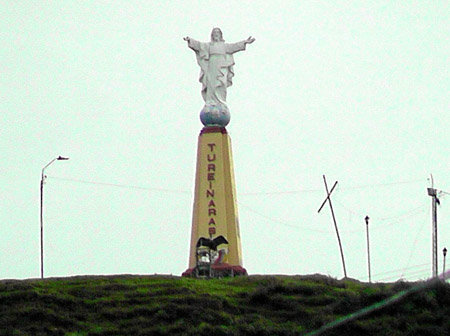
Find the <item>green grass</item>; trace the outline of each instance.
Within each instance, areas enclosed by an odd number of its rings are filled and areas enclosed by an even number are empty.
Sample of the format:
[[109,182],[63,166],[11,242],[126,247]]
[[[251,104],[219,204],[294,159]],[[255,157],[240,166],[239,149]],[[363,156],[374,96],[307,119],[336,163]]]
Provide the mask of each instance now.
[[[74,336],[99,335],[303,335],[347,315],[389,298],[418,284],[401,282],[390,284],[366,284],[351,280],[339,281],[329,277],[315,275],[311,276],[255,276],[221,279],[201,280],[168,276],[115,276],[79,277],[39,280],[0,281],[0,335],[57,335]],[[431,287],[415,292],[399,302],[328,331],[325,335],[446,335],[450,333],[450,285],[437,283]]]

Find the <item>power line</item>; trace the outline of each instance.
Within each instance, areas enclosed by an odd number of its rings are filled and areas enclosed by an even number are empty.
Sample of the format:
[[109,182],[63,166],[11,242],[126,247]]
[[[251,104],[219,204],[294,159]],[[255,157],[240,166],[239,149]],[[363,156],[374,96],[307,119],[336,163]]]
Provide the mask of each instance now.
[[298,190],[284,191],[264,192],[257,192],[243,193],[239,193],[240,196],[250,196],[269,195],[275,195],[292,194],[309,193],[323,191],[320,189],[306,189],[304,190]]
[[[238,202],[239,206],[271,222],[283,225],[289,227],[309,231],[322,233],[326,233],[328,234],[334,232],[330,230],[322,230],[312,229],[307,227],[295,225],[266,215],[261,213],[246,205],[241,202]],[[382,229],[387,227],[385,226],[392,226],[401,222],[415,215],[421,214],[424,211],[420,211],[422,212],[416,214],[412,214],[408,217],[398,221],[389,223],[384,225],[376,225],[373,229],[377,230]],[[363,227],[362,229],[342,230],[342,233],[352,233],[361,232],[365,230]],[[420,208],[416,208],[412,210],[416,210]],[[424,207],[420,207],[421,210]]]
[[[405,184],[411,184],[420,182],[424,182],[427,180],[421,179],[419,180],[413,180],[394,182],[374,184],[345,187],[339,188],[337,189],[345,191],[350,190],[354,190],[367,188],[384,187]],[[259,192],[241,193],[238,195],[245,196],[271,195],[295,194],[305,193],[320,192],[323,190],[321,189],[307,189],[303,190],[293,190],[285,191],[263,192]]]
[[[376,217],[370,218],[379,221],[386,221],[394,219],[405,216],[418,210],[420,210],[428,206],[428,202],[421,205],[412,209],[406,211],[394,216],[384,217]],[[350,213],[356,216],[362,217],[366,216],[362,213],[359,213],[350,209],[350,208],[345,205],[340,201],[336,199],[336,203],[337,203],[344,209]]]
[[401,275],[402,278],[404,274],[406,269],[408,269],[408,267],[411,261],[412,257],[413,254],[417,245],[417,242],[420,235],[426,223],[425,221],[424,221],[417,232],[415,239],[413,243],[413,245],[409,255],[407,264]]
[[378,281],[382,282],[386,281],[402,279],[406,276],[407,277],[409,277],[415,275],[422,275],[428,277],[430,277],[426,275],[429,274],[429,266],[426,268],[406,273],[401,275],[400,277],[396,276],[392,276],[380,279]]
[[417,180],[400,181],[396,182],[380,183],[378,184],[364,185],[349,187],[340,188],[340,190],[352,190],[368,188],[379,187],[386,187],[395,185],[406,184],[411,184],[420,182],[424,182],[427,180],[421,179],[415,179]]
[[174,193],[180,193],[187,194],[191,192],[184,190],[165,189],[163,188],[151,187],[146,187],[131,185],[130,185],[107,183],[90,181],[73,179],[54,177],[50,177],[47,179],[52,179],[56,180],[72,182],[93,185],[111,187],[122,188],[127,189],[146,190],[163,192]]
[[[116,188],[139,190],[145,190],[150,191],[171,193],[186,194],[190,194],[191,192],[184,190],[169,189],[154,187],[146,187],[133,185],[99,182],[75,179],[56,177],[52,176],[47,178],[50,179],[83,184]],[[330,233],[331,231],[318,230],[291,224],[263,214],[251,208],[244,204],[240,203],[239,204],[248,210],[272,222],[278,223],[285,226],[298,229],[315,232],[324,233]],[[319,191],[319,189],[312,189],[308,190],[279,192],[273,193],[256,193],[238,194],[241,195],[254,195],[289,194],[303,192],[312,192]],[[390,217],[380,218],[377,220],[383,221],[403,216],[422,208],[424,206],[421,206],[408,211],[399,215]],[[341,202],[337,201],[344,209],[355,215],[359,215],[358,213],[353,211],[345,206]],[[389,185],[409,183],[417,181],[407,181],[405,182],[401,182],[382,184],[378,185]],[[363,231],[363,229],[358,229],[354,230],[343,230],[344,233],[350,233]],[[360,186],[358,187],[351,187],[346,189],[366,187],[367,186]],[[379,229],[381,225],[375,225],[374,229]],[[393,226],[393,223],[389,224]]]
[[[382,272],[372,275],[372,277],[377,277],[381,275],[385,275],[394,273],[398,273],[399,271],[406,270],[404,269],[395,269],[393,270]],[[421,267],[428,266],[431,264],[429,263],[424,263],[422,264],[415,265],[407,268],[406,269],[415,269]],[[359,277],[359,279],[365,279],[369,277],[365,275],[366,276]]]
[[[191,193],[190,191],[184,190],[169,189],[154,187],[145,187],[141,186],[99,182],[75,179],[56,177],[53,176],[48,178],[51,179],[79,183],[95,185],[113,187],[132,189],[143,190],[149,190],[165,192],[180,193]],[[263,192],[259,192],[239,193],[240,196],[277,195],[285,195],[305,193],[321,192],[323,189],[306,189],[302,190],[289,190],[285,191]],[[390,186],[404,184],[408,184],[420,182],[423,182],[423,179],[419,180],[413,180],[396,182],[384,183],[368,185],[364,185],[349,187],[339,188],[339,190],[353,190],[357,189]],[[443,193],[447,192],[441,191]]]
[[288,223],[268,216],[261,213],[253,209],[248,206],[243,204],[240,202],[238,202],[239,206],[244,208],[250,212],[254,213],[261,217],[266,219],[269,221],[283,225],[288,227],[309,231],[323,233],[329,233],[332,231],[326,231],[308,228],[309,227],[303,227],[291,224]]
[[[401,217],[406,216],[403,218],[399,218],[398,220],[383,224],[375,224],[374,228],[372,224],[372,230],[377,230],[384,229],[387,227],[391,227],[398,224],[403,222],[415,216],[421,215],[422,214],[426,211],[425,206],[422,206],[407,212],[408,216],[407,217],[404,213]],[[341,232],[346,233],[354,233],[361,232],[365,230],[363,227],[359,229],[348,230],[344,230]],[[416,211],[419,210],[421,211]]]

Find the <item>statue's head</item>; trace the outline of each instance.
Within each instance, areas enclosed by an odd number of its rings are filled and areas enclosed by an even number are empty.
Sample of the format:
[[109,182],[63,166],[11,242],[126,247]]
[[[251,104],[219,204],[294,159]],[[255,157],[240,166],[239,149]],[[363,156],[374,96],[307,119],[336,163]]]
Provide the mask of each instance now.
[[216,42],[220,41],[223,42],[223,36],[222,32],[220,28],[213,28],[211,34],[211,40],[212,42]]

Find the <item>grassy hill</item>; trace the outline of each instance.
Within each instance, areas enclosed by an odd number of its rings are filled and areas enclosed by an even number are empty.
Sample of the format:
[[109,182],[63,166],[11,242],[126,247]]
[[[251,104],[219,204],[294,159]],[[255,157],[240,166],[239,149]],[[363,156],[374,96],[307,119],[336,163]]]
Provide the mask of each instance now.
[[[81,277],[18,281],[10,280],[0,281],[0,335],[226,335],[303,335],[317,330],[327,324],[342,318],[347,322],[319,334],[332,335],[450,335],[450,286],[439,282],[421,283],[368,284],[350,280],[337,280],[323,276],[256,276],[222,279],[201,280],[167,276],[124,276]],[[363,309],[372,305],[375,311]],[[365,316],[357,318],[360,313]]]

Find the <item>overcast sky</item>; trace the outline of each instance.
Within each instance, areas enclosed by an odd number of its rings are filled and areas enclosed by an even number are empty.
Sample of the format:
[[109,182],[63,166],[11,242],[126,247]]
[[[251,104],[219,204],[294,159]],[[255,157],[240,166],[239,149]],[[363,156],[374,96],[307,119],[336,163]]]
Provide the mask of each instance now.
[[[47,180],[44,193],[45,275],[50,277],[89,274],[182,274],[188,263],[197,139],[202,126],[198,116],[203,104],[195,55],[182,39],[185,35],[206,42],[213,27],[222,28],[226,42],[237,42],[253,35],[257,41],[235,56],[235,78],[227,97],[232,119],[227,129],[232,138],[244,264],[250,274],[328,274],[339,279],[344,275],[329,206],[316,213],[325,197],[322,175],[326,174],[329,186],[339,181],[332,197],[344,250],[348,276],[367,281],[365,216],[369,214],[373,281],[415,280],[431,276],[431,198],[426,194],[432,172],[435,188],[450,193],[450,3],[446,1],[238,1],[3,1],[0,16],[0,279],[40,277],[39,204],[40,169],[58,155],[70,157],[70,161],[57,161],[46,170]],[[442,270],[442,248],[450,248],[450,196],[442,192],[439,213],[439,269]]]

